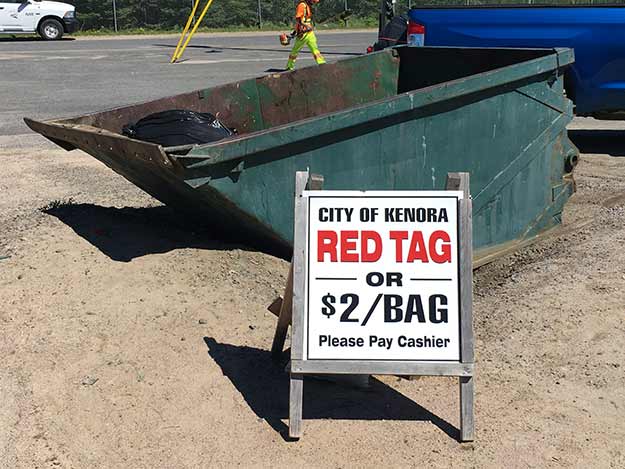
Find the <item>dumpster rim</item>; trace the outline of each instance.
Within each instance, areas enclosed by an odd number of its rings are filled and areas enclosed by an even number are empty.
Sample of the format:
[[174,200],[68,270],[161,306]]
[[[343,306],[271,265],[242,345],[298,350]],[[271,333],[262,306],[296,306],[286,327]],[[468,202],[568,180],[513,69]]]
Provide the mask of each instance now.
[[[344,130],[366,122],[371,122],[406,112],[495,88],[536,76],[563,69],[574,62],[574,51],[570,48],[494,48],[433,46],[429,49],[459,50],[498,50],[505,51],[516,50],[551,51],[547,55],[452,80],[365,103],[337,111],[303,119],[238,136],[234,138],[221,141],[193,146],[187,154],[181,157],[167,152],[167,147],[129,138],[121,134],[87,124],[73,123],[69,121],[121,109],[148,104],[156,101],[199,92],[204,89],[192,91],[154,100],[117,107],[102,111],[73,117],[42,120],[25,117],[24,121],[34,131],[46,137],[45,127],[51,127],[77,133],[106,134],[106,136],[157,147],[164,153],[173,165],[187,169],[196,169],[211,165],[248,157],[261,152],[333,132]],[[204,158],[202,161],[184,167],[184,156]],[[406,48],[410,46],[400,46],[372,53],[374,54],[394,54],[397,49]],[[503,72],[511,70],[515,72],[512,77],[508,76],[502,77]],[[310,126],[311,122],[323,123],[325,128]],[[345,61],[358,60],[359,56]],[[41,128],[36,131],[31,124]],[[465,86],[474,82],[476,86]],[[275,145],[275,140],[280,141],[279,145]],[[207,151],[214,154],[199,153]]]
[[[234,139],[194,146],[186,156],[198,158],[203,157],[205,160],[186,166],[186,169],[196,169],[211,165],[244,158],[280,146],[288,145],[329,133],[346,129],[366,122],[370,122],[451,100],[463,96],[477,93],[555,71],[559,71],[573,63],[573,50],[568,48],[548,49],[533,48],[537,51],[552,51],[548,55],[468,76],[395,95],[338,111],[304,119],[243,135]],[[311,122],[327,122],[326,129],[311,129]],[[521,68],[515,75],[502,77],[505,71]],[[471,48],[479,50],[520,50],[508,48]],[[461,47],[437,47],[441,49],[468,49]],[[180,162],[185,157],[171,156]],[[212,155],[198,152],[209,151]],[[474,82],[476,86],[465,86]],[[280,145],[275,145],[275,140],[279,141]],[[389,53],[385,50],[376,53]],[[345,119],[348,115],[353,118]],[[376,114],[372,119],[371,114]]]

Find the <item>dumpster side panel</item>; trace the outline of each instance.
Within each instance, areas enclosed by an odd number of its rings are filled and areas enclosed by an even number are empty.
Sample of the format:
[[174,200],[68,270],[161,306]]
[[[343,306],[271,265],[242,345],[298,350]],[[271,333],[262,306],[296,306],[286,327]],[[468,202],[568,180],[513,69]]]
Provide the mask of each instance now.
[[183,109],[218,114],[220,119],[231,128],[236,128],[241,135],[347,108],[396,94],[400,60],[390,52],[364,56],[318,67],[308,67],[289,73],[273,74],[258,78],[253,78],[152,101],[59,121],[65,124],[87,125],[120,134],[123,127],[153,113],[174,109]]
[[200,192],[196,191],[180,177],[178,168],[158,145],[134,140],[87,126],[52,123],[43,123],[25,119],[28,126],[48,138],[88,152],[110,168],[143,190],[164,203],[200,220],[225,236],[229,234],[228,230],[235,226],[254,226],[254,232],[263,239],[262,247],[268,248],[275,253],[286,256],[290,248],[276,234],[273,230],[261,224],[251,215],[242,211],[235,205],[230,203],[219,193],[210,189]]
[[256,79],[248,79],[233,84],[223,85],[218,87],[206,89],[199,92],[200,105],[202,112],[210,112],[214,114],[218,114],[219,119],[228,126],[237,130],[239,134],[244,134],[254,132],[265,128],[265,124],[263,120],[259,100]]
[[251,79],[187,93],[129,106],[126,106],[84,116],[56,121],[65,124],[71,124],[86,125],[106,130],[110,132],[121,134],[122,128],[130,123],[134,123],[150,114],[175,109],[182,109],[203,112],[219,113],[220,119],[230,127],[235,128],[242,134],[264,129],[259,106],[255,79]]
[[172,162],[158,145],[129,139],[112,133],[93,128],[88,126],[66,125],[54,123],[42,123],[24,119],[29,127],[51,139],[61,142],[70,147],[86,150],[107,166],[131,182],[165,203],[183,207],[188,197],[193,194],[192,190],[174,175]]
[[265,128],[275,127],[308,118],[319,116],[396,95],[399,70],[399,60],[397,54],[389,53],[367,55],[334,63],[300,69],[291,73],[271,75],[257,79],[258,90]]
[[[309,169],[324,176],[326,189],[388,190],[443,189],[447,172],[470,171],[474,205],[474,246],[482,250],[525,239],[559,223],[561,208],[575,187],[564,159],[576,151],[566,136],[565,126],[572,119],[571,104],[562,94],[562,66],[572,62],[572,51],[523,51],[521,55],[509,50],[422,52],[389,50],[329,65],[250,80],[74,119],[42,123],[25,119],[31,128],[69,149],[82,148],[160,200],[213,221],[219,230],[286,254],[292,242],[294,171]],[[213,111],[222,105],[222,118],[246,135],[168,155],[159,147],[116,135],[122,125],[156,111],[188,105],[191,110]],[[480,67],[448,64],[441,57],[470,58],[477,53],[481,58]],[[444,65],[428,78],[428,55]],[[398,66],[397,56],[419,61],[407,68]],[[421,73],[416,81],[400,74]],[[314,76],[323,84],[315,87]]]
[[[558,222],[557,215],[567,197],[553,198],[554,188],[563,184],[563,132],[571,117],[567,101],[558,91],[562,85],[561,78],[553,82],[552,77],[544,74],[510,86],[505,86],[420,108],[389,121],[382,119],[373,120],[368,126],[346,129],[327,137],[320,135],[321,145],[289,144],[272,153],[268,151],[239,160],[235,177],[216,174],[202,190],[216,190],[232,201],[245,212],[254,214],[259,223],[272,227],[285,242],[290,244],[292,236],[293,192],[293,175],[295,171],[308,169],[325,177],[324,187],[328,189],[394,189],[399,190],[422,189],[443,189],[447,172],[467,171],[471,173],[471,189],[474,199],[474,247],[482,248],[529,236]],[[536,98],[542,88],[554,102]]]

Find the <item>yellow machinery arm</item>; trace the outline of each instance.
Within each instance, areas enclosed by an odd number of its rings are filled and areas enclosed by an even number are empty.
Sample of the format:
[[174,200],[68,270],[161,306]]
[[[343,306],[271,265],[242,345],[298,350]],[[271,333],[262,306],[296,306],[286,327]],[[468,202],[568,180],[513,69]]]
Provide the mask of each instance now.
[[191,32],[187,35],[188,31],[200,2],[200,0],[195,0],[195,2],[190,15],[187,21],[170,62],[173,63],[177,62],[182,56],[188,44],[198,28],[211,5],[214,0],[209,0],[203,9]]

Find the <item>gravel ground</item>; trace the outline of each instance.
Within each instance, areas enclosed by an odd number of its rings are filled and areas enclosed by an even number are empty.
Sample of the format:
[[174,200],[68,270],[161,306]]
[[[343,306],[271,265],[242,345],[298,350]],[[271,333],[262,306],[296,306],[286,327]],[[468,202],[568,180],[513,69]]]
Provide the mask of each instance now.
[[455,379],[374,377],[368,391],[312,380],[305,387],[304,438],[298,443],[287,442],[288,378],[268,357],[276,318],[264,310],[284,285],[288,266],[283,260],[214,238],[209,227],[191,228],[178,216],[81,151],[66,153],[35,137],[0,137],[0,157],[3,163],[0,208],[0,354],[3,358],[0,380],[0,468],[89,467],[382,467],[625,467],[624,305],[625,297],[625,164],[622,126],[603,135],[579,120],[573,133],[584,154],[576,171],[577,192],[567,205],[561,231],[528,248],[478,269],[475,276],[476,392],[476,441],[470,445],[457,443],[458,387]]

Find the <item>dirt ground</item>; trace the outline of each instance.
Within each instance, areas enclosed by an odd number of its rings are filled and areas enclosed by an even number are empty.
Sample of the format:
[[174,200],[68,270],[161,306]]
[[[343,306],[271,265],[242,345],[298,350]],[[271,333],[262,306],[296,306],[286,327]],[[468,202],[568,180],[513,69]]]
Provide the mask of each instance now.
[[281,291],[287,271],[286,261],[212,238],[209,227],[193,231],[185,221],[84,153],[59,150],[36,137],[0,137],[0,300],[0,468],[309,467],[564,467],[623,468],[625,459],[625,134],[586,134],[580,130],[576,138],[585,153],[575,173],[578,192],[567,205],[562,232],[475,271],[476,392],[476,442],[458,444],[458,387],[456,379],[375,377],[366,391],[314,380],[305,382],[304,438],[298,442],[286,442],[288,383],[286,374],[268,357],[276,319],[264,309]]

